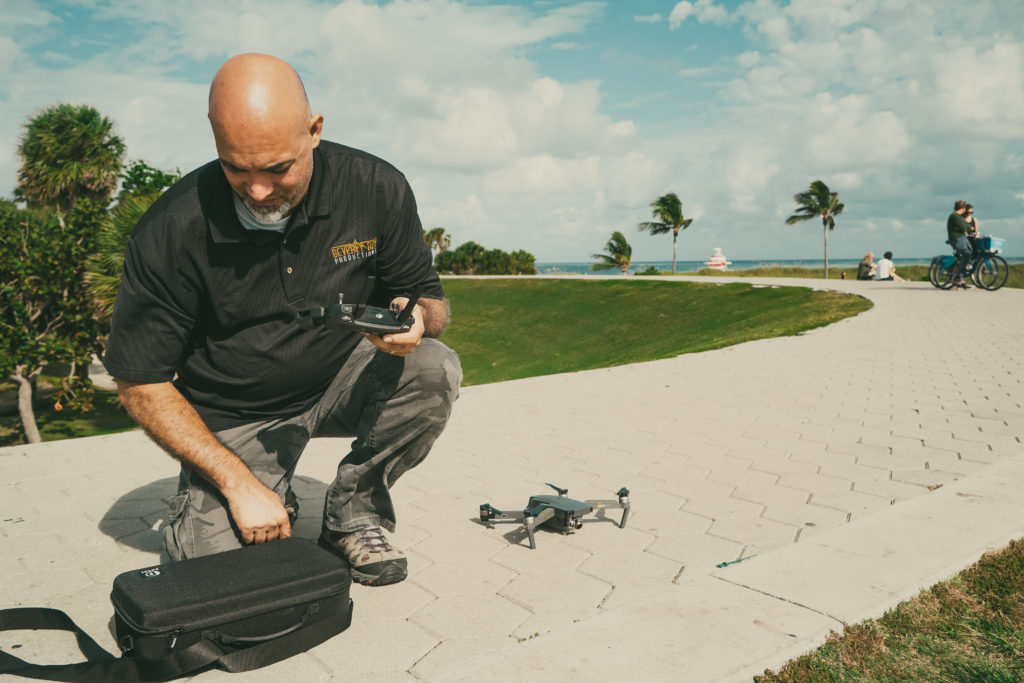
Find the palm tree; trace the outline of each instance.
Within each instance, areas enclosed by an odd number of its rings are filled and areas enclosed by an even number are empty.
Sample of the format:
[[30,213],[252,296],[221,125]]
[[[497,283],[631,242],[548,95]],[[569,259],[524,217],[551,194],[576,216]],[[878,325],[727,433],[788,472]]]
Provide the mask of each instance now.
[[28,122],[18,147],[18,154],[22,161],[14,196],[31,204],[55,206],[60,214],[70,211],[81,196],[107,201],[116,186],[121,169],[125,146],[123,140],[112,133],[113,123],[90,106],[82,105],[59,104],[46,109]]
[[592,257],[602,261],[591,266],[591,271],[601,271],[617,267],[621,269],[623,275],[625,275],[631,263],[631,257],[632,249],[621,232],[614,231],[605,246],[606,253],[593,254]]
[[676,244],[679,231],[688,227],[695,220],[685,218],[683,214],[680,200],[675,193],[669,193],[651,202],[652,215],[658,221],[642,223],[638,226],[640,230],[649,230],[651,234],[661,234],[671,231],[673,235],[673,258],[672,273],[676,274]]
[[799,206],[796,213],[786,220],[786,225],[791,225],[818,217],[822,220],[824,236],[824,278],[828,279],[828,231],[834,229],[835,225],[834,217],[840,214],[844,208],[844,204],[838,202],[838,194],[832,191],[819,179],[810,184],[808,191],[794,195],[793,199]]
[[145,194],[130,194],[125,196],[104,219],[98,232],[96,251],[86,262],[85,282],[89,293],[94,303],[96,317],[102,322],[109,323],[111,319],[115,300],[121,279],[126,245],[132,231],[145,212],[159,196],[159,192],[150,192]]
[[451,247],[451,237],[446,232],[445,228],[441,227],[435,227],[428,231],[424,231],[424,240],[429,248],[433,251],[436,247],[438,253],[446,251]]

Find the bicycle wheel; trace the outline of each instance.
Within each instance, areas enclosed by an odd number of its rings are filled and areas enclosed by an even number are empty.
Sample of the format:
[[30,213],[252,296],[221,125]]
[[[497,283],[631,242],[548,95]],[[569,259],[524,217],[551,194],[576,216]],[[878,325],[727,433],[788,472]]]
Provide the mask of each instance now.
[[929,282],[935,287],[939,287],[938,276],[941,264],[941,257],[935,257],[929,266],[928,275]]
[[1000,256],[991,254],[982,256],[976,263],[974,278],[977,284],[987,290],[993,291],[998,289],[1006,283],[1009,274],[1008,263]]
[[946,290],[952,288],[960,273],[957,263],[954,261],[948,268],[942,268],[941,265],[937,266],[935,276],[935,285],[941,289]]

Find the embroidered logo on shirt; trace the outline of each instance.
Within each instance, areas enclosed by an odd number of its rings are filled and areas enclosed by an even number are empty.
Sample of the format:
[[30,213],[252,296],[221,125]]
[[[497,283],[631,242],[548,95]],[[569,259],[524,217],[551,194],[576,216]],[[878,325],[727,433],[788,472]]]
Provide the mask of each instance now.
[[351,243],[343,244],[331,247],[331,254],[336,264],[368,257],[376,253],[377,239],[376,238],[364,241],[354,240]]

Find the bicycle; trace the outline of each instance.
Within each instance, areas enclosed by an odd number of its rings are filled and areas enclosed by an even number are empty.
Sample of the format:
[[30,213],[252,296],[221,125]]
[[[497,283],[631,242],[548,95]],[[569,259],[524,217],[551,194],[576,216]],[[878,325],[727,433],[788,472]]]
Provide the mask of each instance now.
[[1009,267],[1004,258],[998,255],[1004,245],[1004,239],[989,236],[974,239],[974,253],[969,260],[966,273],[961,273],[957,259],[951,255],[941,255],[933,258],[928,274],[930,283],[941,289],[950,289],[963,277],[969,277],[978,287],[991,291],[997,290],[1005,284],[1009,275]]

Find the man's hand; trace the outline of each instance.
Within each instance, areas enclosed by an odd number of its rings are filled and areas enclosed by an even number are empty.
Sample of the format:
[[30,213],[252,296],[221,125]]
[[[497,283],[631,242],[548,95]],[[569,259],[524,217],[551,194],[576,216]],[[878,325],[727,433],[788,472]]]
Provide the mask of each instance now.
[[245,543],[258,543],[291,536],[291,529],[287,514],[277,494],[261,483],[244,463],[212,434],[193,408],[170,382],[143,384],[118,380],[119,397],[128,411],[154,441],[201,476],[223,494],[228,503],[230,514]]
[[[414,323],[411,328],[406,332],[381,335],[366,333],[362,334],[380,350],[395,356],[404,356],[412,353],[419,344],[424,335],[426,310],[418,303],[413,310]],[[392,309],[402,310],[408,302],[408,298],[402,297],[396,297],[391,304]]]
[[276,494],[253,477],[237,487],[225,490],[224,494],[227,499],[231,516],[245,544],[257,544],[278,539],[288,538],[292,533],[287,513]]

